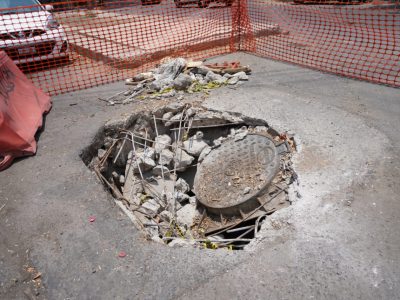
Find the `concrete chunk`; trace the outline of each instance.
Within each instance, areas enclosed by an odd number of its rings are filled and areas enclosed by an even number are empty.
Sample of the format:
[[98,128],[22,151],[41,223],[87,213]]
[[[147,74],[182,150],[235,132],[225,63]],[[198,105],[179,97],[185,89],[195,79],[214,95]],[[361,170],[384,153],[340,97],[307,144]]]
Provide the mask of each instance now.
[[227,81],[229,85],[234,85],[238,83],[240,79],[238,78],[240,77],[235,76],[231,78]]
[[184,103],[174,102],[169,104],[165,107],[165,111],[167,112],[176,113],[183,110],[183,109],[185,105]]
[[239,80],[246,81],[250,78],[248,76],[244,71],[240,71],[242,72],[239,72],[233,75],[233,76],[238,78]]
[[159,164],[162,165],[169,165],[171,162],[174,156],[173,152],[167,149],[163,149],[160,154],[159,160]]
[[194,242],[189,240],[177,238],[173,240],[167,245],[173,248],[188,247],[194,245]]
[[175,79],[173,83],[173,87],[178,90],[185,90],[189,88],[192,83],[193,79],[188,75],[181,73],[183,74],[179,74],[177,78]]
[[155,146],[154,144],[155,152],[157,153],[161,153],[162,151],[163,150],[168,148],[171,143],[171,137],[165,134],[163,135],[161,135],[155,138]]
[[189,228],[192,224],[193,220],[197,213],[196,210],[196,206],[190,203],[184,206],[179,210],[177,212],[177,220],[179,224],[185,225]]
[[183,143],[185,150],[190,154],[195,156],[199,156],[202,150],[208,146],[208,145],[203,139],[203,133],[200,131],[198,131],[195,135],[188,140]]
[[205,79],[206,82],[211,82],[216,81],[214,82],[219,82],[223,80],[225,80],[227,79],[222,76],[211,71],[210,71],[206,74]]
[[173,117],[173,113],[171,112],[167,112],[163,114],[162,118],[164,122],[168,121],[169,120]]
[[97,157],[100,159],[102,159],[106,153],[106,150],[100,148],[99,150],[98,148],[98,152]]
[[158,204],[156,200],[152,199],[150,199],[141,205],[142,208],[146,209],[146,211],[152,214],[158,214],[159,211],[161,207],[160,204]]
[[160,216],[162,219],[163,220],[167,222],[171,222],[173,218],[173,214],[170,212],[166,210],[165,210],[161,212],[160,215]]
[[180,192],[185,193],[187,193],[190,189],[189,185],[183,178],[179,178],[176,182],[175,185],[175,189]]
[[175,168],[176,166],[177,172],[182,172],[186,170],[188,166],[190,166],[192,163],[194,159],[194,157],[193,157],[188,154],[183,150],[180,148],[178,148],[175,153],[175,154],[173,159],[174,163]]

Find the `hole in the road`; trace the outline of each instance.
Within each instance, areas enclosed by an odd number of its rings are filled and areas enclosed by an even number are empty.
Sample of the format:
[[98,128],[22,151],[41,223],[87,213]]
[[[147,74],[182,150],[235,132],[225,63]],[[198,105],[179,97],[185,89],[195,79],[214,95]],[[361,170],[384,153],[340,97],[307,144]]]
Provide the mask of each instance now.
[[146,235],[149,239],[173,246],[191,245],[204,248],[226,248],[236,250],[242,249],[256,236],[263,222],[274,212],[290,205],[288,194],[289,185],[298,178],[292,167],[291,157],[295,149],[294,139],[286,134],[280,134],[269,126],[265,121],[233,113],[214,111],[188,104],[172,103],[152,112],[148,111],[135,114],[123,120],[109,122],[101,129],[92,143],[82,153],[82,159],[94,171],[114,197],[121,201],[132,214],[136,224]]

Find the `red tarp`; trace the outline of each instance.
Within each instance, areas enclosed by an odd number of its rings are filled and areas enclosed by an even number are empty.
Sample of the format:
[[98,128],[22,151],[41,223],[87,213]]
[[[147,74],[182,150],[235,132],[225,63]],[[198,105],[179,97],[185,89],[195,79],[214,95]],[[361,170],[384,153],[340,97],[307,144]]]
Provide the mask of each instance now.
[[35,132],[42,126],[42,117],[43,113],[48,111],[51,107],[50,97],[34,86],[30,80],[25,76],[5,53],[4,51],[0,51],[0,171],[9,166],[14,158],[34,154],[36,150]]

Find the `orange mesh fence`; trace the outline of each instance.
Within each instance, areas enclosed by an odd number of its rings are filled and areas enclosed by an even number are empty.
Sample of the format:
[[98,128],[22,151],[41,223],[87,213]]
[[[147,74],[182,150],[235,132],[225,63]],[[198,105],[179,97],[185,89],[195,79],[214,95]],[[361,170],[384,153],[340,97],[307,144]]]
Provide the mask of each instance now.
[[58,94],[124,79],[153,66],[166,56],[199,59],[235,51],[247,51],[261,56],[290,62],[343,75],[399,87],[399,38],[400,26],[399,1],[379,4],[349,3],[342,5],[331,3],[320,5],[310,0],[306,3],[280,2],[268,0],[171,0],[144,0],[140,1],[104,0],[79,0],[53,3],[49,8],[43,1],[41,6],[34,0],[0,0],[0,48],[8,54],[34,83],[50,94]]
[[400,86],[400,80],[399,76],[400,66],[400,2],[365,3],[365,1],[352,1],[320,2],[309,0],[299,0],[282,3],[264,0],[248,0],[248,11],[253,32],[256,32],[267,23],[279,30],[280,34],[265,36],[256,36],[256,53],[262,56],[293,63],[346,76],[394,86]]
[[[0,11],[2,22],[9,25],[1,36],[1,46],[36,84],[51,94],[57,94],[123,79],[152,66],[164,56],[182,56],[197,59],[229,52],[232,46],[229,42],[232,38],[232,17],[231,8],[225,5],[222,9],[200,9],[197,2],[182,5],[171,1],[155,2],[145,1],[144,3],[129,1],[84,1],[80,0],[53,4],[53,10],[44,6],[15,7]],[[12,0],[27,3],[34,0]]]

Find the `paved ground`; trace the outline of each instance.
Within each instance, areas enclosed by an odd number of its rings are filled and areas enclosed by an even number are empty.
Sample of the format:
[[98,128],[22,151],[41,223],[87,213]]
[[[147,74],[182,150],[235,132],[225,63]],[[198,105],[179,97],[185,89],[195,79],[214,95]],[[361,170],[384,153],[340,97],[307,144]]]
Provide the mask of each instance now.
[[[224,251],[173,249],[144,241],[128,219],[114,204],[90,171],[80,161],[79,152],[91,139],[99,126],[109,119],[139,108],[134,106],[109,107],[96,99],[99,95],[105,96],[121,89],[123,84],[115,84],[54,97],[54,106],[47,118],[45,130],[40,137],[38,155],[21,160],[0,174],[0,298],[11,299],[34,298],[35,286],[28,265],[43,274],[39,298],[58,299],[266,299],[397,299],[400,289],[398,266],[400,262],[399,211],[400,139],[398,135],[400,106],[398,89],[333,76],[244,54],[216,58],[220,60],[238,59],[251,65],[254,71],[250,81],[236,91],[226,88],[214,91],[205,103],[208,107],[236,111],[268,120],[273,127],[294,132],[300,144],[300,153],[295,157],[296,169],[300,177],[300,197],[290,208],[277,212],[266,222],[260,238],[249,251],[231,253]],[[126,250],[127,258],[117,258],[119,250]],[[90,215],[98,217],[94,223],[87,222]]]

